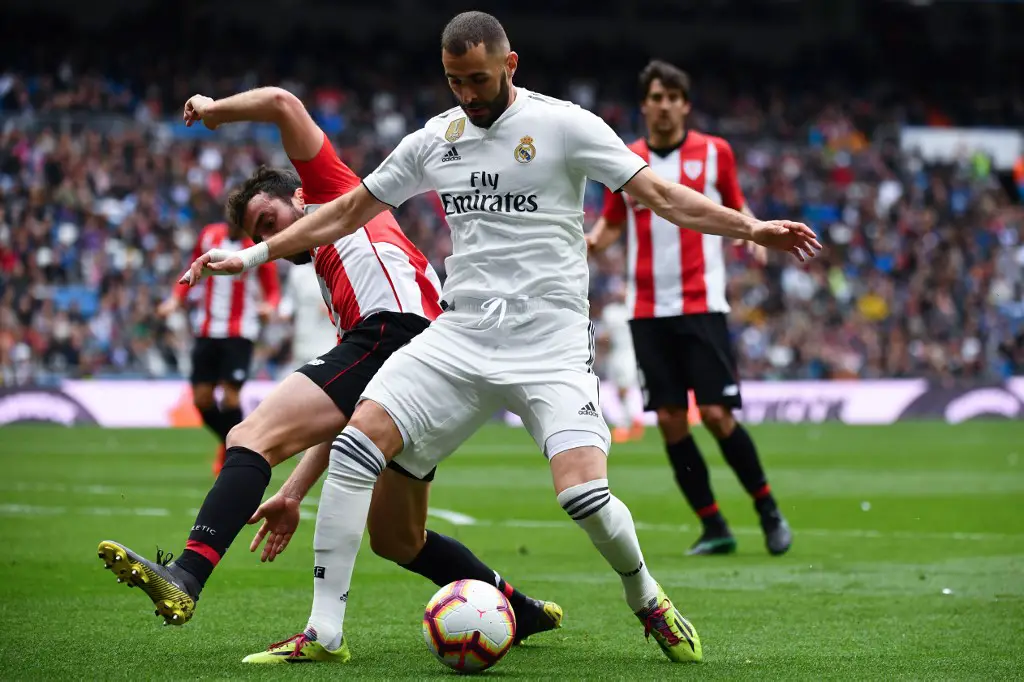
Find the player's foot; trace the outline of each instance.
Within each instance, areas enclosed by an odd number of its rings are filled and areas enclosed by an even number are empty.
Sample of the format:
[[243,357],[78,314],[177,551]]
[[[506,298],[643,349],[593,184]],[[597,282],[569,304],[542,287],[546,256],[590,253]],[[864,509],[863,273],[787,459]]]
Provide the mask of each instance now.
[[129,587],[139,587],[154,603],[156,615],[163,617],[167,625],[182,625],[190,620],[194,612],[200,588],[195,578],[186,571],[172,564],[168,565],[173,556],[157,549],[157,562],[147,560],[119,543],[104,540],[98,547],[98,557],[104,561],[105,567],[116,575],[119,583],[125,583]]
[[212,464],[212,472],[215,478],[218,476],[224,464],[226,456],[226,444],[221,444],[218,449]]
[[653,636],[667,657],[674,662],[700,662],[702,658],[702,648],[699,636],[691,624],[676,609],[659,584],[657,595],[646,608],[635,613],[644,625],[646,638]]
[[706,529],[690,549],[685,553],[689,556],[695,556],[729,554],[735,552],[737,547],[737,542],[728,529],[714,531]]
[[630,439],[635,441],[643,439],[645,432],[645,426],[640,420],[634,421],[630,429],[629,434]]
[[516,635],[513,644],[521,644],[531,635],[560,628],[563,615],[563,610],[559,605],[553,602],[546,602],[538,600],[531,600],[534,607],[526,612],[516,612]]
[[786,520],[777,508],[771,511],[761,515],[761,525],[765,536],[766,546],[770,554],[775,556],[783,554],[790,549],[793,539],[791,528]]
[[618,444],[629,442],[631,438],[630,431],[627,427],[615,427],[612,432],[612,439],[613,443]]
[[242,659],[243,663],[264,664],[303,663],[322,662],[329,663],[345,663],[351,660],[351,653],[343,636],[339,648],[335,651],[329,651],[321,644],[303,633],[299,633],[285,640],[270,645],[267,650],[249,655]]

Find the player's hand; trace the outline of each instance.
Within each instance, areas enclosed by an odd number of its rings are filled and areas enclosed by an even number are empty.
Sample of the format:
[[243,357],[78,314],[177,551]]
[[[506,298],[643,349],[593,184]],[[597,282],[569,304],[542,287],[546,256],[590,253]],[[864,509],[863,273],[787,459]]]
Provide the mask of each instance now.
[[814,257],[822,247],[815,234],[809,227],[801,223],[786,220],[760,221],[753,229],[751,239],[755,243],[773,250],[789,252],[802,262],[809,258]]
[[157,308],[156,311],[157,315],[161,318],[166,318],[179,309],[180,305],[180,301],[175,297],[171,297],[162,302]]
[[762,266],[767,264],[768,256],[768,250],[765,246],[749,241],[745,242],[745,247],[747,251],[751,256],[755,262]]
[[264,302],[259,306],[257,314],[261,322],[265,324],[271,319],[277,309],[274,305],[267,302]]
[[244,269],[244,265],[237,252],[218,249],[212,249],[195,260],[187,271],[179,278],[179,283],[187,284],[191,287],[196,286],[205,275],[236,275],[242,273]]
[[260,558],[261,562],[273,561],[276,557],[285,550],[300,521],[300,501],[296,499],[277,493],[260,506],[247,523],[252,524],[263,522],[250,545],[250,552],[255,552],[266,536],[267,540]]
[[207,118],[208,108],[213,104],[214,100],[208,97],[202,95],[196,94],[189,99],[185,104],[183,118],[186,127],[191,127],[201,120],[208,129],[214,130],[218,127],[218,123]]
[[596,252],[597,242],[598,236],[592,231],[585,234],[585,241],[587,249],[588,256],[593,256]]

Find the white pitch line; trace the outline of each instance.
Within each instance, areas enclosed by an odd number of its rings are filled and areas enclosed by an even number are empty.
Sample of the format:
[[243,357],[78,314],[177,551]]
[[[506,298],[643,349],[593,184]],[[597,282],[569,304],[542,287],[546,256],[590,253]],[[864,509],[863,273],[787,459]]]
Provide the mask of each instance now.
[[[798,528],[794,530],[794,535],[831,538],[976,541],[1024,540],[1024,534],[1004,534],[998,533],[883,531],[864,529],[838,529]],[[178,515],[167,508],[103,507],[71,507],[40,505],[0,504],[0,516],[49,516],[69,514],[96,516],[137,516],[164,517]],[[533,529],[574,529],[576,525],[567,521],[516,519],[495,520],[479,519],[457,511],[439,508],[429,508],[428,516],[459,526],[472,527],[499,527]],[[695,526],[635,522],[637,530],[648,532],[679,533],[693,532],[697,530]],[[741,535],[760,535],[763,531],[754,527],[732,527],[735,533]],[[303,508],[300,512],[300,519],[313,520],[316,516],[315,509]],[[194,508],[183,510],[182,516],[196,516],[200,510]],[[308,499],[302,506],[307,507]]]

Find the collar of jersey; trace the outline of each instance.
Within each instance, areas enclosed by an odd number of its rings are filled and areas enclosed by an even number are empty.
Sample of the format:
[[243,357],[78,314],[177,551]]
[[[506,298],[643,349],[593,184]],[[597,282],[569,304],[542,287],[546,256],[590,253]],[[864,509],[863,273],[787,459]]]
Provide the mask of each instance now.
[[530,92],[520,87],[515,87],[516,97],[512,103],[495,121],[489,128],[481,128],[476,126],[467,118],[469,125],[482,136],[486,136],[490,134],[503,122],[512,116],[523,107]]

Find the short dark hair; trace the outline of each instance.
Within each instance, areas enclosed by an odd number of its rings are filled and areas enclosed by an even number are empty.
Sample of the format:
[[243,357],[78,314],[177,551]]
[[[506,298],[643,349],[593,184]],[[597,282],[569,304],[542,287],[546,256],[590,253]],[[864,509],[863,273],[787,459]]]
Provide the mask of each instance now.
[[238,228],[243,227],[245,213],[248,203],[258,194],[265,193],[271,197],[290,199],[301,185],[301,181],[296,173],[290,169],[274,168],[261,165],[240,185],[232,190],[227,197],[225,211],[226,218],[230,224]]
[[477,11],[468,11],[460,14],[451,19],[443,30],[441,41],[442,49],[456,56],[461,56],[477,45],[483,43],[487,52],[491,54],[501,51],[507,51],[510,47],[506,33],[500,22],[492,15]]
[[667,62],[660,60],[652,60],[641,72],[639,78],[639,96],[641,101],[647,98],[653,80],[659,80],[665,89],[680,90],[686,102],[690,100],[690,90],[691,84],[689,75],[681,69]]

